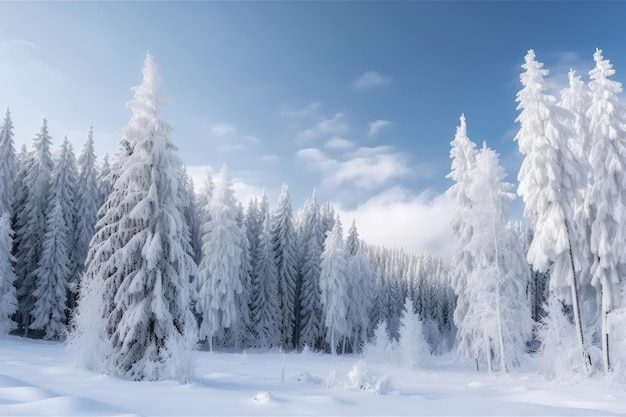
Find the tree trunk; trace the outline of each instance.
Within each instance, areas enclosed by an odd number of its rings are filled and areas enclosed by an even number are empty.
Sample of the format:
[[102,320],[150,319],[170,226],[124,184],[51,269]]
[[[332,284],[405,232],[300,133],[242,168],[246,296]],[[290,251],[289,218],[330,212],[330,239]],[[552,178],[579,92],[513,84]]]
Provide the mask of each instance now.
[[589,367],[591,366],[591,358],[587,351],[584,341],[584,337],[581,317],[580,314],[580,304],[578,290],[578,286],[571,239],[570,234],[570,227],[568,222],[566,220],[565,224],[568,235],[569,251],[569,256],[571,264],[571,270],[572,270],[570,287],[571,289],[572,302],[574,318],[574,322],[576,329],[580,349],[581,357],[585,366],[586,371],[589,371]]
[[610,278],[605,278],[601,281],[602,301],[601,323],[603,362],[604,368],[604,372],[607,373],[611,370],[610,364],[609,341],[609,328],[608,317],[612,307],[611,297],[612,293],[609,289],[610,283],[609,285]]

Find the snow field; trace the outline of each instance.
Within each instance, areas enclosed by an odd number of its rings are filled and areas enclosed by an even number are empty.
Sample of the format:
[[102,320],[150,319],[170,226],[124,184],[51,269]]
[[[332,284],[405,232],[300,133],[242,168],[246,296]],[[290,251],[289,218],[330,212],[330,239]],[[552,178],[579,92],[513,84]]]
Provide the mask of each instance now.
[[[69,350],[61,343],[10,337],[0,341],[0,415],[31,416],[114,416],[141,415],[146,416],[239,415],[271,416],[288,415],[493,415],[561,415],[574,416],[626,414],[626,391],[623,386],[611,385],[602,378],[588,379],[576,384],[563,384],[547,381],[529,371],[533,364],[526,364],[526,374],[490,375],[484,371],[476,372],[471,366],[455,363],[450,356],[430,358],[421,370],[412,370],[389,364],[365,362],[359,355],[333,356],[314,353],[214,353],[203,351],[194,352],[196,375],[192,383],[182,384],[173,381],[138,382],[76,369]],[[387,385],[376,394],[374,386],[382,380]]]

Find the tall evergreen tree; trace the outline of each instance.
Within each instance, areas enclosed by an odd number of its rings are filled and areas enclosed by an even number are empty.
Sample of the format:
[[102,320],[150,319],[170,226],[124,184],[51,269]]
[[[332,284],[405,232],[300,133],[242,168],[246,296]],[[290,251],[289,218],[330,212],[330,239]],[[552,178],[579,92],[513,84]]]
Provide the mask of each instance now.
[[335,356],[338,345],[343,341],[344,350],[349,331],[348,312],[349,296],[347,275],[347,257],[341,221],[337,218],[325,241],[324,250],[321,256],[320,280],[321,302],[326,330],[326,342],[330,345],[331,353]]
[[304,205],[299,229],[298,238],[299,255],[297,293],[298,307],[296,318],[298,336],[297,345],[300,349],[305,346],[316,347],[322,335],[322,316],[319,284],[323,234],[320,219],[320,213],[315,191],[312,196]]
[[78,176],[76,190],[76,203],[75,207],[76,217],[76,238],[75,249],[73,255],[75,259],[75,269],[69,283],[70,295],[68,302],[68,306],[72,311],[75,307],[76,297],[81,277],[85,269],[85,264],[90,242],[95,232],[95,227],[100,200],[98,180],[98,173],[96,169],[96,158],[94,150],[93,131],[93,127],[90,125],[87,137],[80,154],[78,158]]
[[242,230],[240,246],[242,250],[241,263],[239,273],[239,279],[241,283],[242,290],[236,299],[238,321],[234,330],[235,334],[235,339],[234,344],[236,348],[251,346],[253,345],[253,325],[250,307],[251,301],[252,273],[250,244],[247,233],[243,206],[239,202],[238,206],[237,221]]
[[574,133],[561,121],[575,116],[556,105],[556,99],[546,93],[544,78],[548,73],[543,64],[536,61],[534,51],[530,50],[525,57],[524,72],[520,77],[523,87],[517,95],[520,129],[515,138],[518,142],[520,151],[525,157],[520,168],[518,192],[525,201],[525,214],[533,221],[534,233],[528,252],[528,260],[538,272],[544,272],[552,268],[550,284],[555,293],[560,292],[572,306],[578,338],[581,362],[589,361],[584,339],[580,310],[579,287],[579,274],[581,270],[581,256],[577,249],[578,234],[575,212],[580,205],[580,190],[586,177],[571,149]]
[[621,291],[620,279],[626,266],[626,257],[623,250],[624,237],[626,236],[626,160],[626,121],[624,111],[618,100],[618,95],[622,90],[621,83],[609,79],[615,72],[609,60],[604,60],[601,50],[595,50],[594,59],[596,66],[589,72],[590,78],[591,103],[587,113],[589,121],[590,141],[591,145],[589,159],[595,181],[590,189],[590,199],[594,215],[591,226],[591,250],[595,257],[592,268],[593,284],[601,295],[601,335],[604,367],[605,373],[611,369],[609,344],[610,336],[609,315],[614,308],[619,307],[621,302],[618,295]]
[[509,222],[508,201],[514,197],[509,191],[512,185],[504,182],[505,172],[499,165],[497,153],[485,147],[477,154],[475,167],[469,173],[472,179],[468,195],[472,202],[472,210],[468,213],[473,229],[472,239],[467,244],[476,262],[475,267],[468,277],[466,292],[458,296],[467,298],[468,311],[458,324],[459,330],[459,353],[463,356],[477,360],[486,360],[490,371],[497,369],[506,372],[518,365],[520,356],[524,351],[532,329],[529,307],[525,299],[525,294],[529,272],[517,238],[514,234]]
[[11,228],[11,218],[10,214],[6,212],[0,216],[0,336],[5,335],[16,328],[16,324],[12,318],[17,309],[17,302],[14,285],[15,277],[13,265],[14,259],[12,253],[12,240],[13,232]]
[[352,351],[356,352],[360,351],[367,341],[367,333],[370,325],[369,314],[373,298],[373,274],[367,254],[360,241],[355,222],[353,221],[348,233],[346,241],[347,259],[347,270],[346,275],[348,282],[348,295],[347,318],[352,329]]
[[0,217],[4,213],[13,213],[13,206],[15,189],[14,185],[18,168],[13,139],[13,126],[9,110],[7,109],[3,123],[0,127]]
[[251,310],[252,320],[254,324],[257,347],[262,348],[278,347],[282,345],[280,332],[281,318],[280,306],[278,296],[278,273],[274,259],[271,238],[271,222],[267,197],[263,194],[258,213],[260,221],[258,245],[254,254],[254,265],[252,271],[251,294]]
[[[452,272],[452,286],[457,296],[457,302],[454,314],[454,320],[457,327],[467,313],[469,307],[466,295],[468,278],[476,266],[472,254],[467,247],[472,238],[473,232],[468,216],[472,208],[472,202],[469,195],[469,189],[471,185],[471,178],[469,174],[474,167],[476,156],[476,145],[467,136],[466,120],[464,115],[460,116],[460,124],[457,128],[454,140],[451,143],[450,157],[452,161],[451,172],[446,176],[455,182],[446,192],[447,197],[452,200],[454,207],[452,222],[452,226],[455,242],[455,249]],[[421,302],[417,309],[422,310]]]
[[279,295],[281,315],[281,323],[282,345],[284,349],[293,349],[295,317],[295,306],[297,263],[296,233],[293,221],[293,214],[287,185],[283,184],[276,209],[273,214],[271,235],[274,259],[276,264],[279,283]]
[[105,154],[102,161],[98,174],[98,180],[97,180],[99,191],[99,199],[97,203],[98,210],[102,206],[112,192],[113,181],[111,175],[111,167],[109,161],[109,155]]
[[[132,112],[132,118],[122,132],[120,156],[116,164],[120,169],[116,176],[112,192],[105,203],[90,250],[86,277],[87,285],[97,287],[104,281],[103,306],[87,305],[79,301],[79,324],[81,314],[89,315],[88,308],[102,311],[104,341],[112,348],[107,359],[112,372],[139,380],[188,379],[192,370],[190,353],[197,338],[196,323],[189,306],[189,277],[197,273],[195,264],[190,256],[189,234],[185,224],[179,189],[182,185],[182,164],[174,153],[174,147],[169,139],[170,127],[159,115],[162,100],[159,94],[161,81],[152,58],[148,53],[145,62],[142,85],[134,88],[135,97],[128,105]],[[95,332],[79,328],[78,331],[92,338]]]
[[49,201],[50,183],[51,176],[54,165],[51,153],[51,138],[48,132],[47,122],[44,118],[40,132],[34,139],[34,149],[21,164],[25,170],[24,174],[22,196],[15,203],[21,203],[16,212],[15,234],[16,282],[18,305],[17,321],[26,336],[31,323],[31,315],[35,306],[36,299],[34,293],[37,280],[37,268],[43,254],[43,241],[46,229],[46,212]]
[[68,288],[75,266],[74,258],[75,240],[74,230],[76,223],[75,204],[76,182],[76,163],[71,145],[65,137],[52,174],[51,183],[51,189],[46,216],[46,230],[43,242],[43,252],[36,271],[37,278],[33,294],[36,299],[32,315],[33,321],[29,328],[44,331],[44,339],[57,339],[64,338],[66,333]]
[[221,331],[231,327],[238,321],[236,299],[242,291],[240,276],[242,253],[241,245],[243,232],[237,220],[238,214],[238,208],[234,193],[232,180],[225,164],[219,174],[207,211],[210,215],[210,221],[204,226],[203,243],[203,256],[198,270],[199,288],[197,309],[202,319],[199,336],[201,340],[207,340],[210,348],[213,349],[213,338]]

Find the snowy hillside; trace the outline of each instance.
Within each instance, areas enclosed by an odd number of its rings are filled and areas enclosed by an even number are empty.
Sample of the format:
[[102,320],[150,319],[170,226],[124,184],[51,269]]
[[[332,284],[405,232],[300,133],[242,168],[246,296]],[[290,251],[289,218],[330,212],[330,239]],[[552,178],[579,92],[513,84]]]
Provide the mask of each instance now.
[[[0,415],[32,416],[139,415],[149,416],[160,415],[397,415],[618,415],[626,415],[626,394],[621,386],[612,387],[603,379],[590,379],[575,385],[549,382],[531,374],[518,374],[495,376],[453,363],[449,357],[435,358],[421,370],[412,371],[391,364],[367,363],[368,378],[350,373],[362,357],[350,355],[337,357],[315,353],[291,354],[271,353],[267,354],[194,352],[196,375],[192,383],[182,384],[173,381],[138,382],[97,374],[74,367],[70,351],[61,343],[10,337],[0,341]],[[375,382],[376,374],[390,378],[378,395],[373,390],[361,391],[355,386]]]

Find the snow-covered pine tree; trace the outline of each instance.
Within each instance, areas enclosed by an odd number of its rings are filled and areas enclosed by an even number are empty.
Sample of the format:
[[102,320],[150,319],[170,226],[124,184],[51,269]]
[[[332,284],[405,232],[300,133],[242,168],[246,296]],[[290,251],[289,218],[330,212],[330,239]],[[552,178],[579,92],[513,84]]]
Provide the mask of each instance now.
[[31,329],[44,331],[43,338],[50,340],[64,338],[66,334],[68,286],[73,273],[75,265],[73,255],[75,244],[75,237],[74,230],[76,223],[75,204],[76,182],[76,162],[71,145],[65,137],[52,174],[51,187],[46,215],[46,229],[43,242],[43,250],[36,272],[35,288],[33,295],[36,300],[31,314],[33,321],[30,326]]
[[506,372],[517,365],[526,343],[529,339],[532,327],[529,308],[525,298],[525,293],[529,273],[528,266],[524,259],[519,243],[510,226],[507,203],[514,197],[509,191],[512,185],[503,181],[505,174],[498,162],[498,155],[485,145],[476,156],[476,166],[468,172],[472,181],[467,193],[473,207],[467,214],[473,230],[472,236],[467,247],[475,261],[475,265],[468,278],[465,292],[458,295],[466,298],[467,312],[458,323],[459,335],[459,353],[469,359],[486,360],[490,371],[498,369],[502,372]]
[[97,184],[98,182],[99,194],[99,199],[97,205],[98,209],[102,206],[112,192],[113,180],[111,176],[111,167],[109,161],[109,155],[105,154],[103,158],[102,163],[99,170]]
[[16,284],[18,304],[17,321],[26,336],[31,323],[31,316],[36,300],[34,295],[37,279],[37,268],[42,256],[43,248],[43,243],[46,227],[46,213],[49,200],[51,174],[54,167],[51,151],[51,138],[48,132],[47,122],[44,118],[39,134],[33,139],[34,145],[34,151],[27,154],[27,158],[21,162],[24,170],[24,190],[17,192],[22,195],[17,199],[15,231],[14,252],[16,260]]
[[4,121],[0,127],[0,216],[4,213],[13,214],[13,207],[15,187],[14,185],[17,173],[18,166],[13,141],[13,126],[9,109],[7,109],[5,115]]
[[277,269],[279,284],[279,295],[281,315],[281,332],[283,349],[292,350],[294,346],[295,306],[297,263],[296,231],[293,222],[293,214],[287,185],[283,183],[276,210],[273,212],[272,221],[271,235],[274,258]]
[[322,337],[322,317],[319,280],[323,237],[320,220],[320,212],[315,190],[312,196],[304,205],[298,231],[298,274],[297,293],[298,307],[296,315],[296,330],[298,335],[297,346],[302,349],[305,345],[311,348],[315,348]]
[[330,347],[331,353],[335,355],[338,347],[343,341],[343,348],[345,353],[346,340],[350,335],[348,316],[348,297],[347,256],[341,221],[338,217],[327,236],[321,258],[320,279],[321,301],[326,332],[326,341]]
[[0,216],[0,336],[5,335],[16,328],[16,324],[12,318],[17,309],[17,302],[14,285],[15,277],[13,266],[14,260],[12,253],[12,242],[13,232],[11,228],[11,216],[7,211]]
[[[599,321],[598,297],[595,288],[592,284],[591,272],[594,256],[590,247],[591,236],[592,211],[590,197],[590,193],[593,175],[589,162],[590,145],[589,124],[586,113],[590,103],[590,94],[584,83],[579,76],[576,76],[575,71],[571,70],[568,75],[569,85],[561,91],[561,98],[559,106],[570,112],[571,116],[564,121],[573,133],[569,145],[583,173],[579,189],[581,203],[574,212],[578,240],[575,245],[580,256],[579,288],[580,316],[584,318],[583,327],[584,333],[596,333]],[[590,343],[586,342],[586,347],[591,348]],[[588,342],[591,338],[585,337]]]
[[557,106],[555,97],[547,94],[544,78],[548,73],[540,62],[536,62],[534,51],[530,49],[525,58],[525,62],[522,66],[526,71],[519,76],[523,87],[517,94],[518,109],[521,113],[516,120],[521,126],[516,136],[520,152],[525,155],[518,175],[519,183],[518,192],[525,202],[525,215],[532,220],[534,232],[527,256],[533,268],[542,273],[552,267],[550,283],[553,291],[572,305],[578,338],[581,361],[588,362],[589,358],[584,340],[580,311],[579,288],[579,273],[581,269],[581,255],[575,246],[578,240],[576,223],[574,215],[581,203],[580,190],[586,180],[586,175],[571,149],[574,133],[563,122],[574,115]]
[[365,249],[360,241],[355,222],[353,221],[346,240],[347,260],[348,300],[347,317],[352,329],[352,352],[359,352],[367,341],[367,334],[370,326],[369,313],[373,298],[373,274],[370,263]]
[[213,349],[214,338],[225,329],[232,327],[238,321],[236,299],[242,291],[242,286],[240,280],[240,272],[242,256],[241,240],[243,232],[237,220],[238,214],[238,208],[233,189],[233,182],[225,164],[220,171],[217,179],[215,188],[206,210],[210,215],[210,220],[203,228],[203,256],[198,271],[199,292],[196,308],[202,320],[199,335],[200,339],[208,341],[209,349]]
[[205,175],[203,176],[199,191],[197,194],[197,206],[199,209],[199,216],[201,224],[207,224],[210,219],[210,214],[207,210],[214,191],[215,185],[210,171],[206,169]]
[[422,323],[418,315],[414,310],[414,306],[411,299],[407,296],[404,306],[404,308],[400,322],[400,334],[398,342],[398,350],[399,358],[403,367],[407,367],[411,369],[416,369],[423,362],[425,357],[428,353],[428,346],[424,338],[422,330]]
[[233,330],[234,334],[234,348],[253,346],[253,325],[250,307],[251,301],[251,290],[252,274],[250,245],[247,233],[243,205],[238,203],[237,221],[242,230],[240,246],[242,250],[241,263],[239,273],[239,278],[241,283],[242,289],[241,293],[237,295],[236,300],[238,321]]
[[[86,279],[87,285],[96,287],[104,280],[103,306],[87,305],[79,300],[79,314],[89,314],[88,309],[101,310],[105,323],[104,334],[106,341],[112,348],[107,359],[113,373],[125,375],[137,380],[188,379],[192,371],[190,353],[197,339],[196,323],[189,306],[189,276],[197,274],[195,264],[189,254],[190,243],[179,198],[179,187],[182,187],[182,166],[169,139],[170,127],[159,115],[162,100],[159,91],[161,81],[152,58],[148,53],[145,62],[142,85],[134,88],[135,96],[128,106],[132,112],[132,118],[122,132],[120,143],[122,149],[116,164],[119,168],[112,192],[105,203],[90,250]],[[78,332],[91,336],[98,333],[77,328]]]
[[[469,197],[469,188],[471,184],[471,178],[468,174],[475,164],[476,152],[476,145],[468,137],[465,117],[463,113],[460,118],[460,125],[457,127],[455,137],[451,144],[450,158],[452,159],[451,172],[446,176],[455,182],[446,192],[446,196],[453,202],[454,208],[452,222],[452,226],[455,242],[455,251],[451,274],[452,286],[457,296],[457,302],[454,314],[454,320],[457,327],[463,319],[469,307],[466,303],[469,301],[466,295],[468,278],[475,267],[475,261],[467,246],[473,235],[471,224],[468,220],[468,215],[472,208],[472,203]],[[418,305],[419,309],[422,310],[422,306]]]
[[181,197],[184,201],[183,205],[185,218],[189,229],[192,254],[195,264],[200,265],[202,254],[202,244],[201,219],[199,213],[199,207],[197,204],[197,196],[194,190],[194,184],[192,179],[185,168],[183,172],[183,178],[184,186],[181,190]]
[[75,261],[75,269],[69,282],[70,296],[68,300],[68,307],[71,311],[75,308],[76,298],[82,275],[85,269],[85,264],[90,242],[95,232],[95,226],[97,219],[97,214],[101,196],[98,181],[98,173],[96,167],[96,158],[94,150],[93,131],[93,127],[90,125],[87,137],[80,154],[78,158],[78,176],[76,188],[75,208],[76,216],[76,232],[75,249],[73,254]]
[[618,94],[622,92],[622,84],[609,78],[615,73],[611,63],[603,58],[601,50],[596,50],[594,57],[596,65],[589,73],[590,78],[589,87],[591,94],[590,106],[586,114],[589,121],[590,143],[589,159],[595,181],[590,189],[590,203],[595,214],[591,226],[591,250],[595,257],[592,267],[593,283],[601,297],[601,333],[604,371],[608,372],[611,368],[609,315],[614,308],[623,306],[621,298],[618,294],[622,291],[620,279],[626,266],[626,259],[623,248],[626,231],[626,153],[626,120],[624,110],[618,100]]
[[281,317],[279,300],[278,275],[273,253],[270,228],[271,224],[268,201],[265,193],[261,199],[258,213],[260,222],[258,245],[254,254],[254,266],[252,271],[251,290],[251,309],[252,321],[256,338],[256,347],[267,349],[281,346],[282,342],[280,333]]

